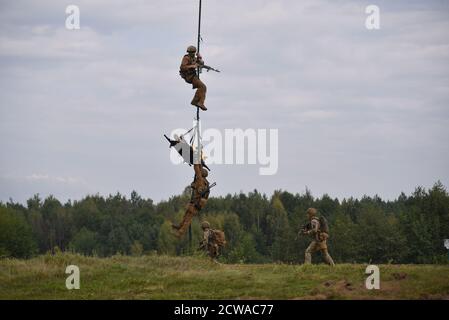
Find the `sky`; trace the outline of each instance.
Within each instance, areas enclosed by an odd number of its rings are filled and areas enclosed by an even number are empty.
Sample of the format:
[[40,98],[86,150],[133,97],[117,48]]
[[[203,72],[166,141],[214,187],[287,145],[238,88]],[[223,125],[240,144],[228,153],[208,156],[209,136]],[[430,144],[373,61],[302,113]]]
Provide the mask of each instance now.
[[[211,195],[216,196],[256,190],[269,194],[279,189],[301,194],[308,188],[317,197],[326,194],[340,199],[376,195],[393,201],[402,191],[409,195],[418,186],[429,188],[438,180],[449,186],[449,1],[391,1],[257,0],[235,1],[203,0],[201,52],[207,64],[220,69],[221,73],[203,73],[201,77],[208,87],[206,105],[209,110],[202,113],[202,129],[267,129],[278,129],[278,169],[275,175],[259,175],[259,164],[213,164],[209,180],[218,182]],[[43,197],[53,195],[62,201],[80,199],[89,194],[110,195],[118,192],[128,196],[133,190],[157,202],[182,192],[192,179],[194,170],[185,164],[175,165],[170,161],[170,151],[163,136],[178,128],[190,129],[195,113],[190,101],[194,92],[178,75],[179,65],[188,45],[196,44],[198,4],[196,0],[145,1],[141,0],[0,1],[0,200],[24,202],[38,192]],[[372,3],[380,8],[380,30],[367,30],[365,8]],[[80,8],[80,30],[66,30],[66,7],[73,4]]]

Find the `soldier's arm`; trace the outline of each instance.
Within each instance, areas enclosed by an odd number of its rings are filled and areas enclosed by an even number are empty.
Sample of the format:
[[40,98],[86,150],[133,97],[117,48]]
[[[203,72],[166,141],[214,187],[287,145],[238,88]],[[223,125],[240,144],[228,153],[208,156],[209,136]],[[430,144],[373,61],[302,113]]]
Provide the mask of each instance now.
[[209,232],[205,231],[207,232],[203,232],[203,237],[201,241],[201,247],[205,247],[207,244],[209,240]]
[[318,232],[319,228],[319,222],[317,220],[313,219],[311,222],[311,229],[306,233],[311,234],[316,234]]
[[190,60],[188,56],[184,56],[182,60],[182,62],[180,68],[182,71],[186,71],[193,68],[196,68],[196,65],[194,64],[190,64]]
[[199,53],[197,56],[197,64],[200,65],[204,65],[204,60],[203,60],[201,55]]

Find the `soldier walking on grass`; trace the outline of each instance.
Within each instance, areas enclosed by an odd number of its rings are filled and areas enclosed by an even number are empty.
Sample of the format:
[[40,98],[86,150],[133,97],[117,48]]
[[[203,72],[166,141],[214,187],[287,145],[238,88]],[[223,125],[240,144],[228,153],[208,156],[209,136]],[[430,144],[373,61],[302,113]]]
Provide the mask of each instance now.
[[209,222],[203,221],[201,225],[203,232],[203,237],[200,243],[199,249],[205,250],[210,257],[215,260],[219,256],[220,252],[220,248],[226,245],[225,235],[223,231],[219,230],[211,229]]
[[310,208],[306,212],[309,222],[306,227],[302,228],[299,232],[305,235],[311,235],[312,241],[308,247],[305,252],[305,264],[311,264],[312,254],[320,250],[326,263],[331,266],[336,266],[331,256],[329,255],[327,245],[327,240],[329,237],[329,230],[326,219],[323,217],[317,217],[317,210],[314,208]]

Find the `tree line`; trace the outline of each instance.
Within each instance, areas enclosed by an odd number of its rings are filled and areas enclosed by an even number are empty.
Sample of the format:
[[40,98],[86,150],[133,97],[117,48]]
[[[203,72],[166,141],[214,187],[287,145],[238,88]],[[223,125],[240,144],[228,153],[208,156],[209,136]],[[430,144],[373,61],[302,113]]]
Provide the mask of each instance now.
[[449,237],[449,195],[441,181],[428,190],[418,186],[410,196],[401,193],[395,201],[386,201],[377,196],[338,200],[327,195],[315,198],[308,189],[302,194],[278,190],[269,197],[256,191],[210,198],[206,207],[192,223],[192,242],[188,236],[178,240],[172,233],[171,222],[180,222],[190,197],[189,187],[181,194],[156,204],[132,191],[130,199],[119,193],[105,197],[98,195],[89,195],[80,200],[62,203],[52,196],[42,199],[37,195],[29,199],[25,205],[13,202],[0,203],[0,257],[28,258],[40,254],[61,250],[102,257],[118,254],[131,255],[153,254],[186,255],[195,254],[202,232],[200,226],[201,221],[208,220],[213,228],[224,230],[226,234],[227,244],[220,259],[230,263],[267,263],[271,262],[300,263],[304,262],[304,250],[310,242],[309,238],[296,234],[306,221],[305,210],[313,206],[328,220],[330,228],[329,251],[337,263],[448,263],[448,254],[442,240]]

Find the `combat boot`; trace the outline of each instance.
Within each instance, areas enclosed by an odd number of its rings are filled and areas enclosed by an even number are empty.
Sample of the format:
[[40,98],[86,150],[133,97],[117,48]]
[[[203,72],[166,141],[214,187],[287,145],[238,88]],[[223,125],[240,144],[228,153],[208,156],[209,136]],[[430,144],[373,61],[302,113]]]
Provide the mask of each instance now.
[[192,103],[193,106],[198,107],[204,111],[208,110],[207,109],[204,104],[196,103]]

